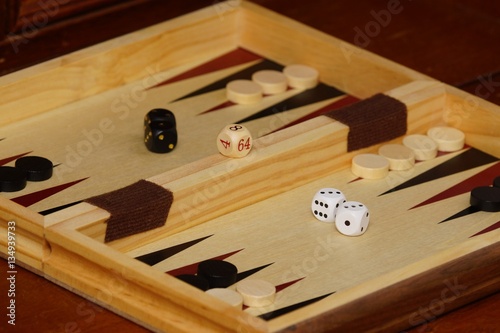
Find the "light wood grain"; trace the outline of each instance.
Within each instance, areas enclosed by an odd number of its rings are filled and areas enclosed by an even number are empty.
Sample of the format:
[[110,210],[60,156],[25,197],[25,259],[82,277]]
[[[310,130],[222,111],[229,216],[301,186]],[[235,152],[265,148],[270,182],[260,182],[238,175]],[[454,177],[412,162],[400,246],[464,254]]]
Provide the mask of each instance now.
[[481,99],[450,86],[446,86],[446,107],[443,114],[443,119],[448,125],[461,130],[466,133],[466,143],[479,148],[495,156],[500,158],[500,116],[497,105]]
[[[363,152],[375,152],[379,145],[347,154],[347,126],[326,117],[319,117],[303,123],[266,136],[254,141],[254,150],[244,159],[229,159],[217,156],[195,162],[199,171],[174,181],[170,173],[178,174],[178,169],[150,179],[173,192],[175,198],[165,227],[108,244],[127,252],[129,247],[152,241],[171,233],[180,231],[243,207],[289,190],[338,170],[349,167],[353,156]],[[407,104],[409,123],[418,126],[409,126],[408,133],[414,133],[420,130],[422,122],[426,128],[439,120],[438,111],[444,107],[443,87],[439,83],[420,81],[393,90],[387,93]],[[104,229],[101,230],[99,239],[103,239]],[[92,230],[95,235],[97,225],[93,225]],[[102,229],[106,226],[102,223],[98,223]]]
[[[351,154],[345,154],[346,132],[337,122],[325,117],[319,117],[301,124],[256,140],[254,155],[247,159],[229,160],[219,155],[214,155],[193,163],[184,168],[176,169],[149,179],[173,191],[178,205],[183,204],[192,210],[183,210],[174,204],[173,210],[174,215],[169,216],[168,226],[111,243],[106,248],[112,247],[121,252],[130,251],[137,253],[136,249],[143,247],[151,250],[149,244],[160,242],[173,232],[180,237],[199,237],[191,233],[193,226],[209,220],[206,228],[210,229],[212,220],[226,216],[234,222],[232,216],[258,202],[269,206],[273,212],[276,206],[269,199],[311,183],[337,170],[345,169],[349,163]],[[407,105],[410,122],[416,126],[409,126],[410,132],[420,132],[432,125],[444,122],[441,117],[446,101],[443,84],[435,82],[419,81],[389,91],[388,94],[402,101]],[[59,243],[59,227],[78,231],[80,236],[92,237],[98,244],[102,242],[107,214],[99,209],[91,209],[87,204],[81,212],[79,206],[72,207],[74,218],[69,214],[66,221],[54,226],[54,241]],[[325,156],[324,149],[331,144],[332,136],[339,135],[343,152]],[[401,285],[390,278],[390,286],[373,286],[367,281],[368,288],[400,290]],[[324,310],[308,312],[300,323],[308,322],[314,316],[322,319]],[[317,161],[324,159],[327,166],[321,170],[305,173],[296,170],[313,170]],[[393,327],[402,327],[409,313],[400,313]],[[285,177],[271,177],[274,181],[269,184],[269,174],[277,174],[286,169]],[[404,180],[404,176],[383,182],[387,185]],[[485,286],[477,294],[489,292],[497,287]],[[296,322],[293,315],[284,320],[285,325]],[[336,300],[333,306],[328,302],[328,311],[337,311]],[[282,329],[279,322],[269,330],[277,331]],[[269,227],[259,229],[278,235],[280,231],[272,232]],[[356,298],[356,293],[352,295],[347,291],[347,299]],[[457,245],[458,253],[468,252]],[[310,151],[298,149],[301,145],[308,147]],[[221,241],[217,243],[231,245],[233,242]],[[185,213],[191,221],[186,225],[185,220]],[[420,275],[414,270],[409,270],[409,274]],[[190,229],[187,235],[178,231]],[[439,271],[443,268],[438,263],[435,268]],[[365,151],[376,150],[378,147],[371,147]],[[179,221],[177,226],[173,226],[172,221]],[[240,213],[246,217],[242,220],[248,219],[248,214]],[[254,234],[246,231],[240,230],[244,234]],[[64,281],[64,274],[57,279]],[[425,272],[426,266],[418,266]],[[167,271],[168,267],[163,267],[160,271]],[[464,233],[473,233],[468,228]],[[170,265],[175,265],[175,261],[169,261]],[[409,253],[403,250],[397,250],[401,253]],[[420,194],[429,195],[425,190]],[[491,238],[486,243],[491,246]],[[370,299],[369,294],[362,297]],[[433,251],[440,251],[440,246]],[[371,270],[373,275],[378,270]],[[295,202],[294,207],[301,206]],[[464,303],[456,302],[454,306]],[[324,148],[322,142],[327,142]],[[432,270],[432,264],[427,269]],[[301,158],[305,153],[306,159]],[[311,165],[310,160],[316,161]],[[240,192],[242,186],[245,190]],[[380,248],[381,244],[374,246]],[[413,258],[407,256],[406,260]]]
[[305,64],[318,70],[320,74],[320,80],[336,87],[350,94],[363,98],[370,97],[376,91],[386,91],[408,83],[415,80],[429,80],[429,77],[390,61],[346,42],[318,31],[282,16],[264,9],[252,3],[243,1],[240,13],[240,32],[238,36],[238,43],[242,46],[285,65],[296,64]]
[[[217,154],[207,154],[188,163],[145,178],[173,191],[174,201],[166,226],[107,244],[102,243],[109,213],[84,202],[44,218],[7,200],[0,201],[0,220],[2,227],[12,218],[19,222],[21,261],[41,271],[45,277],[149,328],[162,331],[195,332],[239,331],[260,332],[293,330],[293,325],[315,333],[332,329],[330,317],[339,318],[338,329],[369,327],[379,310],[398,306],[404,292],[406,305],[396,312],[385,311],[376,322],[379,328],[402,328],[408,316],[440,295],[443,280],[457,277],[470,287],[448,310],[499,289],[498,272],[498,230],[467,241],[463,239],[493,223],[496,216],[481,219],[477,225],[467,223],[456,229],[449,223],[428,238],[424,232],[431,217],[435,215],[434,207],[427,207],[411,217],[412,228],[391,225],[393,220],[403,217],[408,204],[404,196],[396,196],[386,205],[376,205],[376,210],[398,209],[398,214],[372,224],[357,246],[343,238],[335,239],[346,247],[336,245],[342,260],[360,259],[367,265],[349,266],[355,278],[337,280],[339,293],[317,304],[268,323],[254,317],[251,310],[242,312],[199,292],[164,273],[170,265],[181,264],[178,258],[151,268],[132,258],[136,255],[208,232],[215,226],[225,226],[222,233],[231,239],[201,253],[206,256],[233,246],[233,233],[258,227],[259,240],[280,241],[280,230],[286,229],[278,223],[270,225],[260,214],[267,212],[278,220],[295,212],[300,224],[313,216],[301,209],[302,191],[338,177],[351,180],[348,168],[353,154],[376,151],[378,145],[347,154],[347,126],[322,116],[281,131],[263,136],[255,141],[254,150],[244,159],[232,160]],[[0,79],[1,91],[6,97],[0,107],[0,124],[8,124],[12,134],[21,118],[22,123],[59,116],[112,102],[124,91],[151,73],[144,69],[152,65],[152,73],[166,72],[167,78],[239,46],[284,64],[301,62],[318,68],[322,80],[360,98],[383,92],[402,101],[408,107],[408,133],[423,133],[431,126],[443,124],[455,125],[469,134],[468,143],[498,155],[498,145],[483,142],[486,138],[498,141],[499,108],[406,68],[244,1],[241,9],[230,10],[222,19],[213,7],[61,58]],[[379,202],[375,193],[412,175],[393,172],[394,177],[375,184],[353,183],[350,194]],[[378,265],[357,252],[361,248],[383,248],[388,245],[387,236],[395,242],[386,265]],[[379,304],[369,313],[371,320],[357,321],[353,314],[357,306]],[[220,104],[220,91],[201,98],[191,105]],[[289,266],[301,256],[291,256],[286,247],[273,248]],[[193,81],[178,84],[170,101],[192,88]],[[456,199],[438,210],[442,216],[461,205]],[[269,260],[255,250],[244,265],[253,266],[256,260]],[[305,242],[304,229],[285,230]],[[427,198],[429,193],[415,190],[411,200]],[[244,219],[251,215],[265,224],[248,225]],[[290,208],[284,213],[276,208],[284,197]],[[419,297],[415,284],[427,286],[425,295]],[[407,250],[424,242],[427,252]],[[428,186],[428,191],[434,191],[446,181],[441,180]],[[315,232],[325,235],[324,225],[314,225]],[[90,158],[84,161],[98,169],[100,164]],[[133,177],[120,179],[121,184],[133,183]],[[54,132],[54,142],[66,142]],[[287,269],[272,273],[282,278]],[[310,292],[306,287],[297,294],[303,296]],[[22,94],[21,89],[33,91],[31,95]],[[112,153],[107,159],[118,158],[119,153]],[[190,109],[181,102],[173,106]],[[103,184],[95,191],[102,192],[107,185]],[[415,238],[415,230],[426,236]],[[329,288],[328,284],[318,283],[321,288]],[[220,121],[210,118],[212,126]],[[238,223],[243,229],[231,229]],[[457,182],[462,175],[452,178]]]
[[[153,268],[164,272],[225,253],[238,252],[227,259],[243,271],[271,263],[272,265],[256,273],[253,278],[264,279],[278,285],[302,278],[296,285],[279,293],[274,306],[248,309],[247,312],[257,315],[285,307],[318,296],[336,292],[320,303],[332,308],[329,312],[313,314],[323,318],[323,327],[316,331],[312,314],[305,308],[297,313],[307,313],[308,318],[295,321],[296,313],[290,313],[282,322],[297,323],[304,332],[322,332],[337,327],[329,318],[337,318],[339,331],[352,331],[348,327],[354,326],[353,331],[362,331],[387,325],[398,316],[397,327],[412,326],[420,315],[419,308],[429,304],[448,284],[463,283],[468,290],[459,290],[462,297],[445,302],[447,311],[462,304],[475,294],[486,294],[498,288],[495,272],[499,263],[495,254],[498,231],[473,242],[474,246],[467,246],[469,237],[498,221],[500,215],[484,213],[441,224],[437,223],[467,205],[467,193],[414,210],[411,207],[448,188],[450,184],[457,184],[489,166],[460,173],[412,188],[385,195],[379,195],[409,179],[453,158],[455,153],[416,165],[414,169],[407,171],[391,172],[388,178],[376,181],[368,180],[351,181],[356,178],[347,168],[268,199],[227,214],[187,230],[132,250],[126,254],[134,257],[210,235],[211,237],[173,257],[156,264]],[[371,211],[371,222],[367,232],[361,237],[346,237],[338,233],[331,224],[318,222],[310,212],[310,201],[314,193],[326,184],[337,187],[349,198],[363,201]],[[356,290],[361,284],[370,290],[358,302],[356,293],[346,311],[342,310],[344,297],[350,298],[351,290]],[[483,254],[473,254],[484,259],[484,265],[463,256],[470,251],[479,250],[482,246],[486,247]],[[481,280],[467,280],[475,276],[474,271],[489,281],[484,284]],[[404,302],[405,309],[388,310],[397,302]],[[431,293],[421,292],[428,283],[437,289]],[[380,313],[380,320],[371,318],[374,313]],[[414,275],[414,280],[408,282],[405,277]],[[355,310],[361,303],[367,309]],[[416,280],[422,287],[412,288]],[[371,285],[372,281],[381,284],[376,287]],[[453,255],[444,253],[453,248]],[[377,297],[371,293],[377,289]],[[364,313],[370,313],[364,321]]]
[[262,327],[266,324],[249,315],[240,312],[229,304],[213,299],[201,292],[197,293],[195,288],[161,272],[152,273],[147,266],[135,260],[124,257],[121,253],[110,248],[103,244],[94,247],[89,251],[87,237],[67,226],[58,224],[53,229],[47,230],[46,239],[53,244],[51,254],[44,259],[44,272],[48,278],[87,296],[92,300],[116,311],[131,319],[156,330],[171,332],[234,332],[240,330],[257,333],[265,331]]
[[[335,171],[349,166],[353,156],[361,151],[347,154],[347,126],[326,117],[320,117],[263,137],[254,141],[254,150],[245,159],[229,159],[217,154],[149,179],[173,192],[175,199],[165,226],[161,228],[113,242],[108,245],[124,251],[130,248],[188,228],[216,217],[291,189]],[[408,133],[417,133],[440,121],[439,111],[444,107],[443,85],[435,82],[419,81],[390,91],[386,93],[407,104],[409,123]],[[86,234],[102,241],[105,233],[105,220],[100,220],[80,230]],[[363,150],[375,152],[378,146]],[[274,176],[275,181],[270,184],[268,178]],[[285,173],[287,177],[277,177]]]
[[[298,324],[294,327],[302,332],[341,332],[352,331],[375,332],[382,330],[399,331],[426,321],[436,315],[460,307],[476,297],[494,292],[500,288],[500,279],[494,271],[500,269],[499,252],[498,246],[493,245],[498,237],[498,232],[483,237],[471,240],[405,267],[360,284],[347,292],[325,299],[310,306],[273,320],[270,324],[270,332],[293,332],[293,323]],[[470,272],[472,262],[474,262],[474,274],[483,274],[486,282],[483,282]],[[311,321],[311,317],[325,316],[325,321]],[[359,318],[358,313],[363,313],[365,317]],[[379,311],[383,308],[391,312]]]
[[[0,125],[6,124],[33,116],[52,109],[123,85],[199,58],[206,55],[219,53],[223,50],[230,50],[236,46],[234,15],[228,14],[221,21],[213,7],[190,14],[115,39],[110,42],[102,43],[0,78],[0,84],[3,97],[0,106]],[[197,32],[203,30],[203,35]]]
[[[45,226],[42,216],[23,207],[5,198],[0,196],[0,252],[3,257],[7,257],[8,241],[9,230],[14,237],[13,245],[15,254],[15,265],[22,265],[31,270],[37,273],[42,272],[42,257],[47,254],[47,250],[44,235],[44,230]],[[14,229],[8,228],[13,226]]]

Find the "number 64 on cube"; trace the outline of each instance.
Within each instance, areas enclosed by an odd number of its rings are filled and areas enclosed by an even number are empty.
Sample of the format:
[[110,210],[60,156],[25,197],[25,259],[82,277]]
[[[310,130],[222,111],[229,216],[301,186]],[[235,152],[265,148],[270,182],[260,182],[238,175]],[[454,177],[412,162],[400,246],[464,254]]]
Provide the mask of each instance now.
[[236,124],[231,124],[224,127],[219,133],[217,137],[217,147],[219,152],[223,155],[229,157],[238,158],[246,156],[250,151],[252,147],[252,138],[250,133],[247,128],[242,125]]

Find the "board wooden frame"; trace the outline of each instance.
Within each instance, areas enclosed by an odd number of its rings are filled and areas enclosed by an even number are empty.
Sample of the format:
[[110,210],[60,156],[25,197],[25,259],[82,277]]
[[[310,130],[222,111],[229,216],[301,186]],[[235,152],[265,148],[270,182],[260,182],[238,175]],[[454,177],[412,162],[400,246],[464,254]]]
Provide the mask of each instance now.
[[[441,303],[447,311],[499,290],[500,247],[498,230],[469,240],[462,244],[385,276],[378,277],[354,288],[333,303],[326,300],[267,322],[233,309],[190,287],[127,256],[122,252],[265,199],[348,166],[353,153],[346,153],[347,128],[329,118],[319,117],[257,140],[251,155],[236,162],[217,155],[148,179],[171,190],[176,197],[167,226],[106,244],[102,242],[108,211],[83,203],[44,217],[0,196],[0,253],[7,255],[7,222],[16,221],[16,258],[18,262],[51,280],[153,330],[173,332],[284,332],[297,330],[307,332],[401,329],[432,318],[435,303]],[[422,133],[433,124],[448,124],[465,131],[468,144],[500,157],[500,109],[492,104],[390,61],[250,3],[226,2],[213,6],[105,43],[100,44],[1,78],[0,125],[11,123],[143,78],[149,74],[143,71],[146,66],[159,72],[166,69],[242,47],[283,64],[306,63],[318,69],[324,82],[362,99],[383,92],[402,101],[408,107],[408,133]],[[229,177],[227,188],[210,197],[211,203],[204,209],[192,209],[193,195],[213,188]],[[453,302],[443,303],[443,281],[457,281],[467,286]],[[270,187],[266,182],[267,174],[288,174]],[[235,196],[235,184],[246,184],[240,200],[227,200]],[[286,161],[301,154],[311,157],[300,160],[303,165]],[[300,173],[301,166],[312,170],[306,175]],[[244,183],[251,174],[252,184]],[[374,151],[375,146],[363,150]]]

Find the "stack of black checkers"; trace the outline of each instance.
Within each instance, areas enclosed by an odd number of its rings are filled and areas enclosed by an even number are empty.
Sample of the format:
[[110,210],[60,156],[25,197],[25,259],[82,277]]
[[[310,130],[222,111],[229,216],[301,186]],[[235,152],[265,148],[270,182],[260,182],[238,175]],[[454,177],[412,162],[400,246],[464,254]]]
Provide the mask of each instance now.
[[177,278],[204,291],[214,288],[225,288],[234,284],[237,279],[237,267],[231,263],[221,260],[210,259],[199,263],[196,275],[186,274],[177,276]]
[[492,212],[500,212],[500,175],[493,180],[493,186],[483,186],[477,187],[472,190],[470,194],[470,205],[476,208],[481,211]]
[[15,166],[0,166],[0,192],[13,192],[23,190],[26,186],[28,181],[32,181],[34,182],[47,180],[52,177],[53,169],[53,165],[51,161],[43,157],[35,156],[25,156],[15,160]]

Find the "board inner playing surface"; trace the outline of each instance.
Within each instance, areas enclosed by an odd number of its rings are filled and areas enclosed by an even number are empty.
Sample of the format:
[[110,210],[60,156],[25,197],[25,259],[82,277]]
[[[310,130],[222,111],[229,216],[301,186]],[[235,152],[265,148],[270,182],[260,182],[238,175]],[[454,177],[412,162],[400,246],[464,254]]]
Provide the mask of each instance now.
[[[215,142],[218,133],[225,125],[254,116],[254,120],[243,121],[255,139],[285,126],[336,101],[345,99],[345,103],[351,103],[355,100],[332,87],[321,85],[317,87],[318,95],[300,99],[305,90],[291,89],[279,95],[267,96],[260,102],[254,105],[232,105],[227,102],[224,89],[225,83],[237,77],[250,79],[252,71],[264,68],[280,68],[281,66],[243,49],[230,50],[216,58],[174,68],[165,72],[155,73],[154,68],[146,68],[144,73],[149,73],[144,79],[112,90],[3,127],[1,134],[2,159],[4,165],[13,165],[15,158],[22,155],[39,155],[50,159],[55,165],[53,178],[47,181],[29,184],[23,191],[1,194],[37,212],[44,212],[100,194],[124,187],[138,180],[148,178],[179,167],[217,153]],[[153,108],[166,108],[174,112],[177,121],[178,147],[169,154],[157,154],[149,152],[144,145],[142,124],[144,115]],[[232,60],[229,64],[220,61],[221,58]],[[266,109],[268,114],[261,116],[257,114]],[[194,96],[182,98],[194,92]],[[205,87],[206,91],[196,91]]]
[[[345,97],[343,93],[333,88],[322,85],[308,92],[298,89],[291,89],[279,95],[267,96],[261,102],[251,105],[236,105],[227,103],[224,86],[229,81],[237,77],[249,79],[252,71],[262,68],[277,68],[281,66],[242,49],[238,49],[221,55],[221,59],[236,58],[230,66],[213,59],[154,74],[154,69],[147,69],[151,74],[142,80],[4,127],[2,131],[2,159],[10,165],[15,157],[23,154],[43,156],[52,160],[55,166],[53,179],[45,182],[31,183],[22,192],[4,193],[8,198],[41,212],[126,186],[135,181],[150,177],[217,153],[215,142],[218,132],[227,124],[241,121],[250,116],[256,118],[243,122],[255,138],[265,135]],[[144,115],[150,110],[159,107],[173,111],[177,119],[178,147],[169,154],[157,154],[149,152],[144,145],[142,124]],[[182,73],[192,73],[194,68],[195,73],[170,83]],[[268,112],[262,116],[257,114],[263,110]],[[304,93],[313,97],[300,98]],[[356,99],[351,98],[346,99],[349,104]],[[215,62],[218,67],[207,66]],[[194,96],[182,98],[194,92]],[[195,92],[205,87],[206,91]]]
[[[499,167],[498,162],[492,162],[433,180],[428,179],[421,184],[382,195],[386,192],[427,171],[454,161],[460,155],[468,152],[470,148],[457,152],[443,155],[431,161],[419,162],[413,169],[406,171],[392,171],[387,179],[377,180],[358,179],[347,169],[205,223],[164,239],[133,250],[126,254],[132,257],[140,257],[153,252],[186,244],[185,249],[170,252],[164,260],[159,256],[155,260],[154,268],[173,275],[195,272],[194,268],[197,262],[214,258],[224,259],[236,265],[241,272],[251,272],[250,277],[269,281],[282,289],[278,292],[275,304],[262,308],[251,308],[244,310],[256,315],[263,315],[273,319],[273,311],[330,295],[334,299],[337,294],[363,282],[403,267],[461,243],[499,222],[500,213],[477,212],[442,222],[469,207],[469,193],[454,192],[435,202],[413,208],[440,193],[477,175]],[[356,200],[365,203],[370,209],[371,221],[367,233],[358,237],[346,237],[337,232],[333,224],[317,221],[311,213],[310,204],[315,192],[322,187],[334,187],[340,189],[349,200]],[[485,162],[492,156],[485,155]]]

